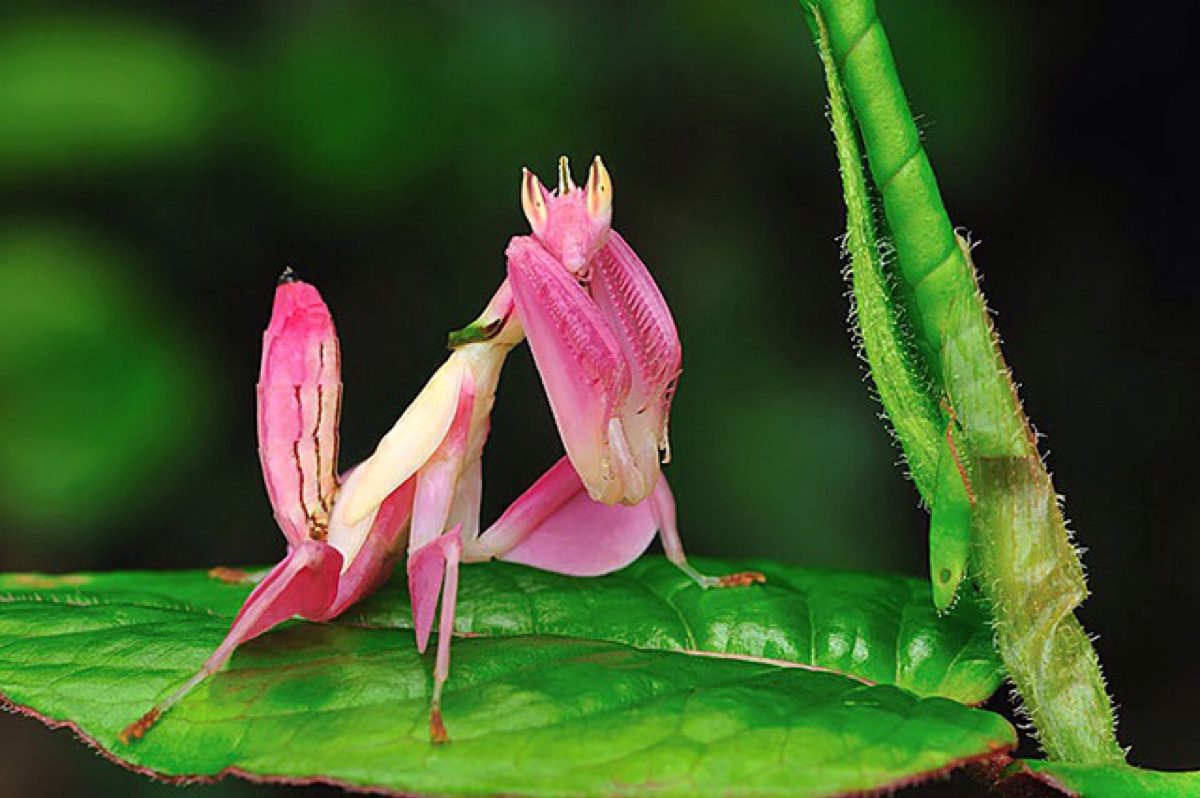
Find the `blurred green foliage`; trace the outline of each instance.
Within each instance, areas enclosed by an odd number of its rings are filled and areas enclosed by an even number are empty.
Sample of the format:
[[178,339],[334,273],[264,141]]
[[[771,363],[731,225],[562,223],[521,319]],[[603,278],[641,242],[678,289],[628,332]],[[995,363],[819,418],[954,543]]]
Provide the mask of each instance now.
[[164,154],[187,160],[200,154],[200,145],[214,125],[217,84],[215,65],[184,32],[173,26],[156,25],[117,13],[64,15],[51,13],[17,21],[0,30],[0,150],[0,178],[23,174],[32,180],[44,179],[54,172],[67,179],[77,178],[79,169],[103,171],[130,167],[144,161],[147,155]]
[[0,384],[7,386],[0,403],[0,510],[7,529],[36,537],[38,546],[79,543],[79,538],[101,534],[119,535],[130,517],[158,504],[164,487],[177,475],[191,472],[189,465],[202,438],[210,398],[204,365],[182,326],[133,280],[125,252],[76,227],[46,223],[28,226],[13,223],[0,226]]
[[[325,210],[350,200],[349,211],[360,213],[387,203],[387,199],[412,188],[413,180],[439,163],[441,142],[429,120],[437,89],[426,78],[433,53],[428,9],[406,4],[347,5],[326,3],[297,7],[262,42],[261,67],[253,83],[259,115],[252,117],[262,154],[285,179],[294,180],[303,197]],[[397,42],[392,31],[399,29],[413,33],[402,43]]]

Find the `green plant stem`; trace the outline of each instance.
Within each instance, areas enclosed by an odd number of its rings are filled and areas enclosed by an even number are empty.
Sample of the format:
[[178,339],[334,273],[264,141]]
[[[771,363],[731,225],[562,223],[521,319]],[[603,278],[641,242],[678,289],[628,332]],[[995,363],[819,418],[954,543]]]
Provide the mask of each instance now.
[[826,68],[829,108],[847,207],[847,232],[844,246],[850,258],[849,273],[857,340],[897,439],[904,443],[905,457],[920,497],[931,513],[930,542],[930,570],[934,602],[940,612],[954,604],[969,561],[971,509],[950,448],[947,430],[951,418],[943,410],[922,359],[914,347],[905,312],[895,297],[896,287],[879,244],[872,191],[866,179],[861,152],[849,107],[825,36],[817,36],[819,51]]
[[[856,144],[860,135],[895,257],[882,263],[895,278],[894,304],[899,307],[888,320],[906,329],[925,370],[907,369],[907,376],[892,371],[898,361],[871,357],[861,292],[855,282],[860,324],[876,386],[907,380],[914,387],[928,374],[927,402],[946,402],[961,426],[962,469],[974,502],[971,558],[975,580],[990,604],[1002,657],[1047,755],[1057,760],[1100,763],[1124,760],[1114,732],[1114,717],[1094,649],[1072,611],[1087,597],[1082,567],[1069,538],[1053,486],[1038,454],[1035,438],[1023,412],[978,286],[969,249],[954,232],[912,116],[873,0],[803,0],[825,62],[838,155],[846,191],[852,254],[857,241],[865,254],[852,259],[852,272],[878,248],[862,231],[866,191]],[[879,392],[911,464],[928,458],[929,440],[927,425],[911,436],[897,420],[882,388]],[[890,335],[903,345],[903,330]],[[926,499],[936,509],[939,496]]]
[[946,423],[933,396],[934,391],[920,355],[915,351],[902,309],[894,296],[895,278],[889,275],[878,240],[872,196],[862,166],[862,156],[845,93],[832,65],[832,53],[824,37],[816,39],[826,70],[830,120],[833,127],[847,210],[847,228],[845,249],[850,259],[849,273],[857,335],[879,398],[898,439],[906,442],[905,457],[914,482],[924,503],[932,503],[938,463],[939,434]]

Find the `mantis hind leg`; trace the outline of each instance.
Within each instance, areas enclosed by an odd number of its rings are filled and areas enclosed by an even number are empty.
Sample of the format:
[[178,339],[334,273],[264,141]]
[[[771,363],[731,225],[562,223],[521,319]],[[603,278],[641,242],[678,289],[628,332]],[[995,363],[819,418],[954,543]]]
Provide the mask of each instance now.
[[341,554],[327,544],[315,541],[306,541],[290,551],[287,557],[270,572],[248,597],[222,643],[190,679],[120,733],[120,740],[127,745],[144,736],[164,714],[208,678],[221,669],[240,645],[266,632],[277,625],[295,616],[310,618],[319,617],[335,598],[342,561]]

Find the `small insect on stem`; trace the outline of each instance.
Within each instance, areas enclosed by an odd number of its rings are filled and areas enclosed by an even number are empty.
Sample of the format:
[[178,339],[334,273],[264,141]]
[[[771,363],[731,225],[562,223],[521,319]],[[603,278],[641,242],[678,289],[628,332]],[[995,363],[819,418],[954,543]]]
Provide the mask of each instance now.
[[944,399],[942,405],[948,419],[939,454],[938,470],[931,505],[930,536],[930,569],[934,602],[939,612],[946,612],[954,605],[962,582],[969,568],[971,544],[971,534],[975,501],[969,477],[955,441],[957,419],[954,408]]

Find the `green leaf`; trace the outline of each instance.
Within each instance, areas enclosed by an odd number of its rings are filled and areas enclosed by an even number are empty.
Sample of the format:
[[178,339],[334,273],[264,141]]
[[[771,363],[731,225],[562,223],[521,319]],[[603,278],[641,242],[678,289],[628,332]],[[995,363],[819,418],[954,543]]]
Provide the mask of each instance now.
[[456,640],[443,708],[452,743],[435,749],[427,741],[427,715],[433,657],[416,654],[407,610],[395,584],[333,624],[291,623],[242,647],[229,665],[170,712],[144,739],[124,747],[117,732],[194,671],[224,635],[249,586],[227,584],[200,573],[0,576],[0,692],[9,702],[52,723],[67,723],[125,765],[170,777],[217,777],[231,772],[253,778],[332,782],[393,791],[444,794],[563,794],[683,795],[738,794],[836,795],[908,782],[1011,747],[1016,735],[1002,718],[938,697],[923,697],[888,684],[870,685],[843,675],[751,659],[689,655],[680,649],[817,663],[976,701],[994,688],[1000,675],[980,609],[968,600],[943,619],[928,606],[928,584],[895,577],[809,571],[766,563],[750,563],[768,574],[767,586],[703,593],[661,558],[649,558],[618,574],[598,579],[574,579],[503,564],[464,567],[458,630],[473,635]]
[[1093,765],[1033,760],[1020,760],[1004,772],[1012,784],[1031,780],[1059,790],[1067,795],[1083,798],[1188,798],[1200,794],[1200,772],[1167,772],[1146,770],[1123,764]]
[[[702,652],[779,660],[836,671],[870,682],[896,685],[922,696],[940,696],[972,705],[986,700],[1002,682],[1003,672],[983,606],[970,595],[949,615],[939,618],[928,600],[928,582],[896,576],[806,569],[755,560],[741,564],[767,574],[767,584],[747,589],[703,591],[662,557],[644,557],[619,573],[602,578],[580,579],[504,563],[463,567],[455,628],[459,634],[492,636],[549,635],[608,641],[645,649]],[[19,600],[42,600],[76,604],[107,603],[185,611],[233,619],[253,586],[224,583],[201,571],[173,573],[133,572],[50,577],[24,574],[0,576],[0,605]],[[413,628],[408,594],[398,578],[341,617],[338,624],[404,629]],[[722,573],[722,564],[698,558],[699,567]]]
[[0,516],[47,552],[72,547],[73,554],[133,525],[125,522],[187,476],[211,431],[214,382],[201,344],[188,334],[188,325],[171,296],[162,296],[145,277],[136,255],[102,236],[66,222],[27,219],[0,224],[0,426]]
[[870,376],[904,453],[913,480],[924,504],[932,505],[940,457],[939,451],[946,423],[926,367],[914,349],[913,336],[902,304],[896,296],[896,278],[891,272],[877,229],[876,193],[868,183],[857,130],[821,13],[814,8],[810,21],[825,74],[829,100],[829,112],[847,212],[845,251],[849,258],[848,277],[850,281],[855,335],[869,367]]

